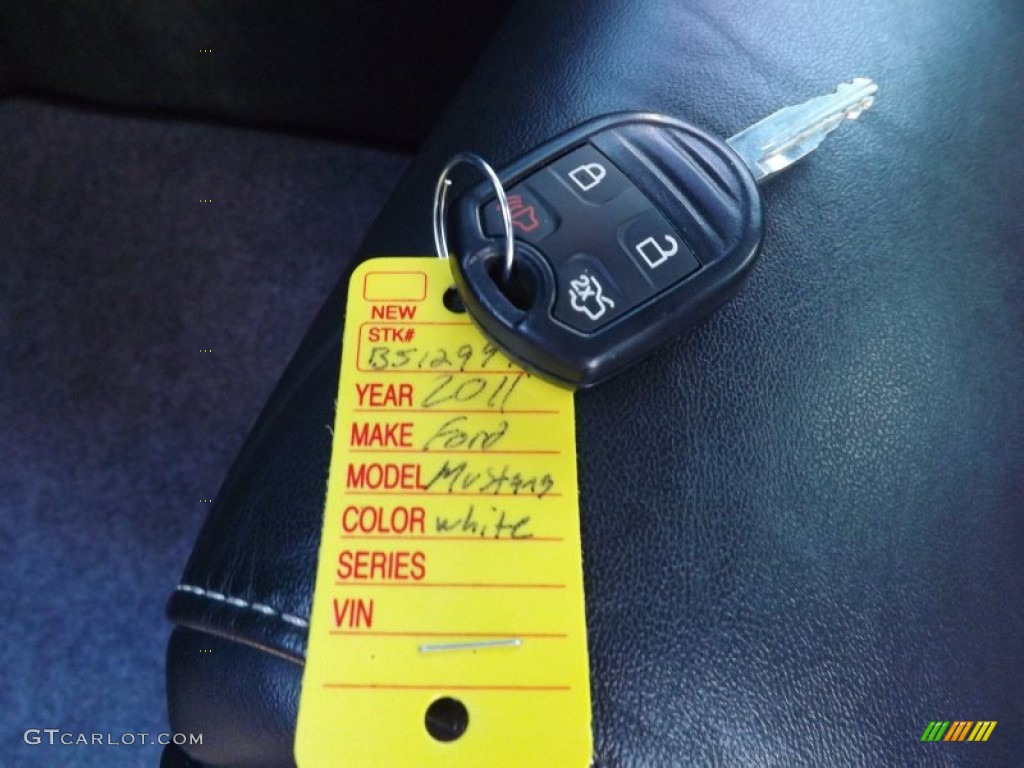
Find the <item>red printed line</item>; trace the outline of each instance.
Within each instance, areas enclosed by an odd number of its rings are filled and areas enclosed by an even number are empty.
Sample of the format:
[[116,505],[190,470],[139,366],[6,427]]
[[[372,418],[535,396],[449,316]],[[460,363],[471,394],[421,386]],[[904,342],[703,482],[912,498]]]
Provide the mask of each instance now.
[[548,639],[564,639],[569,636],[565,633],[535,633],[513,632],[498,633],[480,632],[451,632],[429,631],[384,631],[362,630],[331,630],[330,635],[361,635],[407,637],[469,637],[492,638],[525,638]]
[[444,456],[450,454],[474,454],[482,457],[490,455],[560,455],[561,451],[555,450],[487,450],[471,449],[459,450],[437,449],[433,450],[425,449],[356,448],[349,448],[349,452],[353,454],[368,453],[415,454],[425,454],[439,456]]
[[564,542],[564,537],[542,537],[538,536],[522,537],[508,537],[502,538],[478,536],[430,535],[358,534],[360,535],[341,534],[340,539],[345,540],[413,540],[436,541],[481,542],[515,542],[519,543],[538,542]]
[[350,489],[350,492],[368,496],[403,496],[411,498],[430,497],[438,498],[466,496],[473,497],[513,497],[527,499],[534,498],[538,499],[563,496],[560,492],[547,492],[542,495],[538,495],[534,493],[518,493],[508,492],[504,493],[482,492],[436,492],[390,491],[383,491],[363,489]]
[[551,691],[562,692],[571,690],[571,686],[565,685],[483,685],[405,684],[353,683],[324,683],[324,688],[345,689],[373,689],[396,690],[443,690],[484,691]]
[[343,581],[337,580],[335,586],[349,586],[361,588],[384,587],[446,588],[525,589],[565,589],[565,583],[502,583],[480,582],[390,582],[354,581]]
[[378,326],[381,325],[396,325],[405,327],[420,326],[444,326],[469,327],[473,325],[471,322],[455,321],[421,321],[409,319],[399,319],[395,320],[381,319],[371,319],[360,324],[361,329],[368,325]]
[[357,407],[352,409],[353,412],[383,412],[406,413],[470,414],[515,415],[556,415],[561,414],[561,410],[547,409],[512,409],[502,410],[497,408],[491,409],[458,409],[424,408],[380,407]]
[[441,368],[384,368],[362,367],[361,363],[356,365],[358,371],[370,374],[395,375],[408,374],[442,374],[486,376],[491,375],[524,376],[525,372],[516,369],[498,370],[475,369]]

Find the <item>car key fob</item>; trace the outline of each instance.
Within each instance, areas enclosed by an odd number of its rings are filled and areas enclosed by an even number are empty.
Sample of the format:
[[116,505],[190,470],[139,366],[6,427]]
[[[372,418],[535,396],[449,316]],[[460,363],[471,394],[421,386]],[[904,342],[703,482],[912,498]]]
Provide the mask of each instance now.
[[507,282],[502,275],[504,236],[501,213],[492,187],[484,181],[455,202],[449,226],[453,244],[455,282],[470,315],[492,340],[525,368],[567,386],[583,388],[602,382],[647,355],[722,304],[738,288],[759,253],[763,233],[762,206],[754,177],[730,148],[704,132],[668,117],[627,113],[593,120],[529,153],[499,174],[509,200],[515,244],[513,272]]
[[557,383],[581,389],[603,382],[646,356],[727,301],[739,288],[761,250],[764,228],[758,182],[812,151],[845,117],[855,117],[871,105],[877,86],[860,77],[829,95],[778,112],[725,142],[679,120],[653,114],[627,113],[596,118],[538,147],[498,174],[508,199],[515,245],[512,274],[505,274],[503,253],[506,242],[502,214],[492,185],[484,180],[455,201],[448,227],[452,241],[454,280],[467,311],[486,336],[527,369]]

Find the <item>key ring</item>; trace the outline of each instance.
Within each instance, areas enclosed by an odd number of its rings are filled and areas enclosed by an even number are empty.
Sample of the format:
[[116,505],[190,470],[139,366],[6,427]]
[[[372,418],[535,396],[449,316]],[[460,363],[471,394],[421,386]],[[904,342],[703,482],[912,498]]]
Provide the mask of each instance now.
[[462,163],[472,164],[487,175],[496,193],[506,234],[503,279],[506,283],[510,281],[514,262],[514,239],[510,206],[501,181],[491,166],[481,157],[473,153],[465,152],[452,156],[442,170],[436,185],[433,206],[433,230],[435,245],[439,258],[444,259],[450,258],[446,236],[447,190],[451,183],[449,176],[453,168]]

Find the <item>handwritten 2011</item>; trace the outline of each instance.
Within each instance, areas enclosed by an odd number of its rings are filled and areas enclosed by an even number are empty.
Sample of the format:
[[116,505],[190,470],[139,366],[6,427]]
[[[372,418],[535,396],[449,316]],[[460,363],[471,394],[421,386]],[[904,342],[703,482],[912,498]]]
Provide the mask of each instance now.
[[482,405],[489,409],[504,411],[520,382],[530,374],[518,373],[496,376],[475,376],[471,377],[442,374],[435,379],[435,385],[421,401],[420,406],[425,409],[436,408],[443,405],[459,406]]

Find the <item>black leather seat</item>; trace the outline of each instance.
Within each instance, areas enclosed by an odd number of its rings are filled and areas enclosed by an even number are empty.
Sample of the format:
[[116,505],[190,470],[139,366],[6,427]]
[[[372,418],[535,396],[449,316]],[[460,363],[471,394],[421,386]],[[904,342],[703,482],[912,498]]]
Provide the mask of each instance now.
[[[1024,9],[1013,0],[794,4],[780,1],[744,5],[690,0],[556,4],[527,0],[517,6],[424,147],[311,329],[227,477],[167,611],[176,628],[167,654],[171,730],[206,734],[191,758],[205,765],[289,765],[330,445],[347,273],[370,255],[432,253],[429,214],[432,185],[446,157],[463,148],[479,151],[498,165],[588,117],[616,110],[659,110],[726,137],[777,108],[817,95],[856,75],[872,76],[882,88],[875,109],[764,190],[767,242],[752,278],[737,299],[647,363],[577,398],[580,483],[597,766],[901,764],[1013,765],[1022,747],[1024,488],[1024,234],[1020,214],[1024,151],[1014,128],[1024,117]],[[985,744],[921,743],[920,736],[931,719],[999,721]],[[164,764],[188,766],[190,758],[172,749]]]

